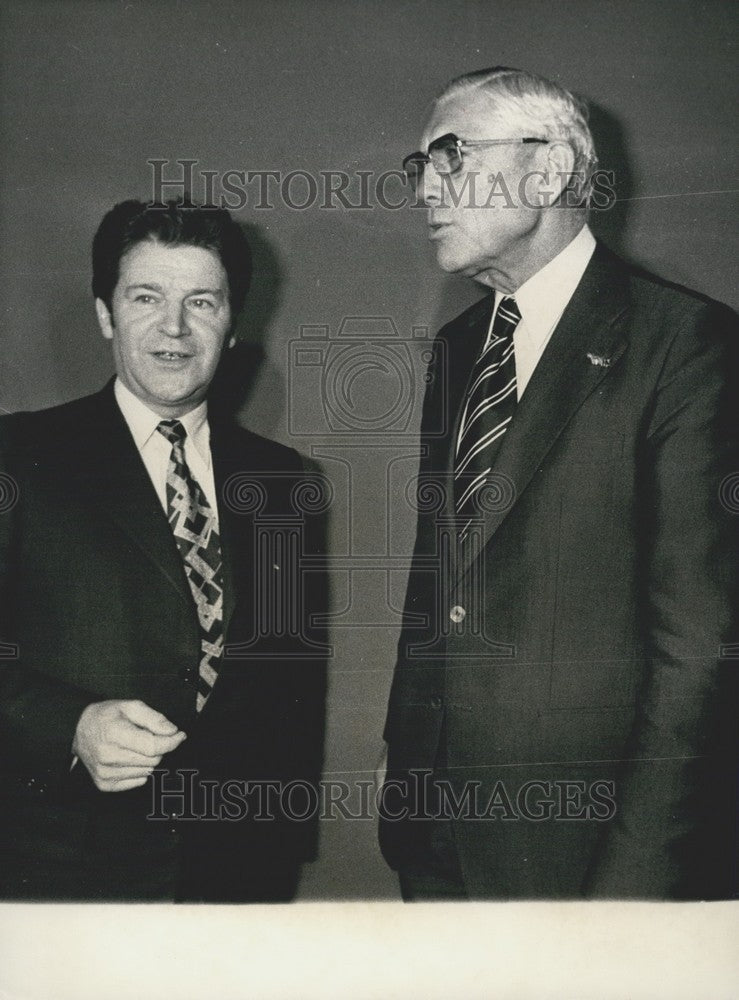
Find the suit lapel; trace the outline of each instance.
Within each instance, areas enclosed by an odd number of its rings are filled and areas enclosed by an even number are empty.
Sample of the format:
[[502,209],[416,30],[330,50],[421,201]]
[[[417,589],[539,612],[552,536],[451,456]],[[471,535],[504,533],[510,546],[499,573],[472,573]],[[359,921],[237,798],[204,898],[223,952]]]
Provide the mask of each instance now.
[[469,545],[467,554],[460,560],[454,576],[460,580],[518,502],[537,469],[583,402],[613,370],[627,346],[619,321],[628,307],[625,272],[619,260],[599,244],[581,281],[559,322],[533,374],[502,443],[493,474],[500,477],[501,487],[500,495],[510,500],[485,513],[481,547]]
[[90,398],[90,409],[85,416],[84,426],[80,427],[77,448],[81,466],[81,474],[87,485],[88,496],[94,498],[99,513],[113,521],[139,549],[143,557],[151,562],[167,579],[183,600],[192,605],[192,598],[176,543],[157,495],[123,417],[116,403],[111,382],[101,392]]
[[237,572],[236,562],[238,554],[243,552],[251,538],[252,524],[248,523],[244,514],[237,514],[227,500],[227,492],[224,488],[231,476],[244,472],[244,452],[233,441],[229,428],[216,421],[211,420],[211,449],[215,481],[218,499],[219,532],[221,541],[223,582],[224,586],[223,615],[224,634],[226,634],[236,604]]

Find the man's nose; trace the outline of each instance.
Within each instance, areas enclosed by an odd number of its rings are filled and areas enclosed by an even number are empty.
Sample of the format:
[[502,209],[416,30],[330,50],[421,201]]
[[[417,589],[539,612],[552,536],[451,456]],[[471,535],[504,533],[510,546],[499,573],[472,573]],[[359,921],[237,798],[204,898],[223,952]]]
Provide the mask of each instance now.
[[441,176],[436,170],[432,162],[428,162],[424,167],[417,189],[419,200],[428,205],[435,206],[441,203],[443,199],[443,182]]
[[185,307],[183,302],[167,302],[163,304],[163,309],[160,319],[160,327],[164,333],[172,337],[180,337],[190,333],[187,321]]

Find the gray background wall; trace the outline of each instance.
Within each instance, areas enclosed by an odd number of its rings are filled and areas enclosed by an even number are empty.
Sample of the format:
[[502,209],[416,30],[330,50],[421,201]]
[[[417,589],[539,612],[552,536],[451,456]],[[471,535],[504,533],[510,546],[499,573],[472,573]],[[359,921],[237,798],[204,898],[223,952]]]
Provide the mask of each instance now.
[[[393,169],[417,143],[430,100],[449,76],[496,63],[528,67],[590,97],[602,166],[615,171],[619,201],[611,211],[595,215],[592,226],[615,248],[650,270],[736,305],[736,178],[735,4],[722,2],[609,2],[602,0],[443,2],[284,0],[280,2],[27,2],[2,4],[2,65],[0,71],[0,409],[41,408],[97,389],[112,371],[108,347],[97,331],[89,288],[89,242],[102,215],[116,200],[151,196],[151,158],[197,160],[201,170],[374,171]],[[334,609],[325,771],[330,778],[368,779],[378,756],[414,518],[403,489],[411,474],[423,383],[423,336],[479,296],[475,289],[438,273],[426,244],[422,212],[372,209],[291,209],[277,196],[272,210],[246,206],[239,214],[255,242],[257,276],[241,332],[252,347],[243,422],[267,436],[292,444],[321,467],[336,490],[328,537],[334,554]],[[325,821],[319,859],[304,876],[301,898],[394,897],[395,884],[376,850],[374,822]],[[339,424],[324,425],[319,368],[296,364],[302,326],[328,326],[335,359],[344,318],[359,317],[375,340],[360,349],[351,399],[334,398]],[[378,337],[390,318],[398,331],[390,351]],[[294,200],[306,200],[298,180],[290,191]],[[388,197],[402,193],[389,182]]]

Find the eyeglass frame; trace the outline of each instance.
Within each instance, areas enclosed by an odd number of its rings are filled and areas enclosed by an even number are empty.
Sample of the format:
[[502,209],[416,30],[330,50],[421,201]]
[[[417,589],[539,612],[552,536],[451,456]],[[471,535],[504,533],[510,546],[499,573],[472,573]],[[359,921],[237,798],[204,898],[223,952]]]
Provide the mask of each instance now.
[[[427,148],[427,152],[417,151],[407,155],[402,161],[402,168],[407,180],[412,184],[416,183],[420,180],[423,170],[417,171],[414,176],[410,175],[407,166],[408,162],[414,159],[422,161],[424,170],[428,163],[433,163],[436,172],[443,175],[450,176],[463,165],[463,148],[468,147],[528,144],[548,144],[555,140],[536,137],[497,139],[463,140],[454,133],[446,133],[431,142]],[[455,146],[459,155],[459,165],[450,170],[440,170],[433,162],[432,152],[435,147],[439,148],[442,144]]]

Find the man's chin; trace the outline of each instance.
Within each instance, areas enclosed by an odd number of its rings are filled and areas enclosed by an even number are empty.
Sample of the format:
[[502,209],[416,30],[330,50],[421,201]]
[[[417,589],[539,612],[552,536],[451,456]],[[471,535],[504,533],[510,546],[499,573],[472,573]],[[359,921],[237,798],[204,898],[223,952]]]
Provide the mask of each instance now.
[[448,273],[453,274],[463,272],[468,263],[452,250],[447,250],[442,246],[438,245],[436,249],[436,262],[440,269]]
[[448,274],[466,278],[486,285],[490,284],[489,277],[489,268],[484,262],[461,257],[452,253],[444,253],[440,247],[436,253],[436,258],[439,268]]
[[442,260],[437,255],[437,261],[438,265],[445,273],[469,279],[484,284],[488,284],[487,269],[476,262],[462,261],[458,259],[450,259]]

